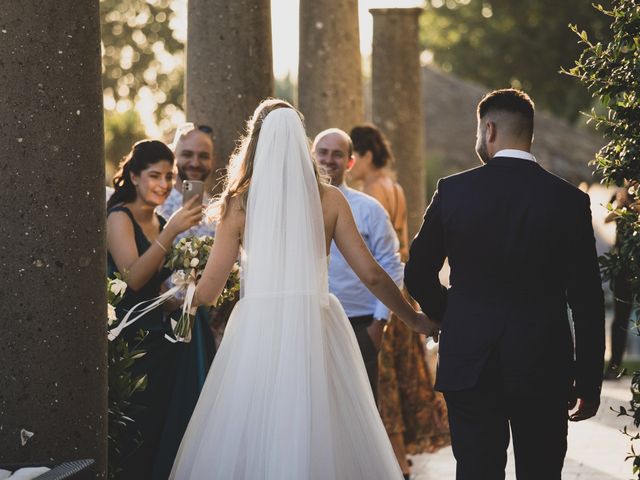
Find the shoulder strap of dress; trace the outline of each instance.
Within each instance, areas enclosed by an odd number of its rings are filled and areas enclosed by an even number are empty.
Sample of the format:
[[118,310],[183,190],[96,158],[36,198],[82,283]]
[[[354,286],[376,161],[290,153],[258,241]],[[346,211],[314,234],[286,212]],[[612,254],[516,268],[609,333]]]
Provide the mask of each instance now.
[[136,222],[131,211],[126,207],[122,205],[118,205],[111,208],[107,211],[107,216],[114,212],[119,211],[125,212],[134,224],[136,223]]
[[390,216],[391,216],[392,223],[395,229],[397,222],[397,216],[399,212],[399,205],[398,184],[395,182],[392,183],[394,202],[393,207],[393,211]]
[[156,212],[156,217],[158,218],[160,226],[160,231],[162,231],[165,226],[167,222],[167,220],[160,214]]
[[117,211],[121,211],[127,214],[131,221],[135,230],[139,230],[142,231],[141,228],[138,223],[135,219],[131,211],[126,207],[122,205],[117,205],[119,206],[115,206],[108,210],[107,215],[107,216],[112,213]]

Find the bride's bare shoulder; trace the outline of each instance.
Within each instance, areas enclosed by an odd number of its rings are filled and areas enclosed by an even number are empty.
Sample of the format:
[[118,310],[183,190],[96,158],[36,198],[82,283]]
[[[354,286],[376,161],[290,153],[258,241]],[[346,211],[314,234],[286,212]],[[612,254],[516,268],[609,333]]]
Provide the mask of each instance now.
[[230,224],[239,225],[243,225],[245,220],[245,212],[243,207],[242,202],[238,195],[230,198],[227,204],[222,220]]
[[322,202],[323,206],[330,208],[339,208],[342,204],[346,202],[344,195],[338,188],[329,184],[324,184],[320,186],[321,190],[321,194]]

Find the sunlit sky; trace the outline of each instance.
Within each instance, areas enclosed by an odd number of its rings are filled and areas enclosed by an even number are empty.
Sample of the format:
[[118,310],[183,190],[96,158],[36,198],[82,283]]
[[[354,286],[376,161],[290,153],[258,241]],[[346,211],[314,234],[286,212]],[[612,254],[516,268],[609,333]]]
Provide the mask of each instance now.
[[[277,78],[284,78],[289,72],[293,77],[297,77],[297,70],[299,46],[299,0],[271,0],[272,35],[274,74]],[[372,8],[407,8],[425,5],[423,0],[359,0],[359,23],[361,52],[365,55],[371,54],[373,22],[372,16],[368,10]],[[175,31],[176,37],[182,40],[186,40],[187,21],[187,0],[173,0],[172,6],[176,14],[172,22],[172,27]]]
[[[297,71],[299,47],[299,0],[271,0],[272,38],[274,77],[283,78],[290,74],[293,79],[297,78]],[[370,55],[372,47],[373,19],[368,9],[375,8],[405,8],[423,6],[425,0],[359,0],[359,22],[360,44],[361,51],[364,56]],[[157,100],[150,89],[143,87],[139,92],[139,97],[136,103],[136,109],[140,114],[147,132],[150,136],[161,136],[164,131],[171,130],[170,126],[184,122],[184,111],[175,111],[171,118],[163,120],[163,125],[157,125],[153,114]],[[187,40],[187,0],[172,0],[171,7],[175,14],[171,21],[171,26],[177,39],[183,42]],[[174,58],[166,52],[155,52],[161,55],[160,59],[164,70],[171,70],[179,59]],[[121,100],[116,108],[120,111],[125,111],[131,106],[127,100]],[[110,104],[114,100],[106,98],[105,105],[109,108],[115,108]],[[430,0],[434,3],[442,0]]]
[[[299,30],[298,26],[299,0],[271,0],[272,12],[273,57],[274,61],[274,75],[278,78],[285,77],[289,71],[293,77],[297,77],[297,69],[299,45]],[[409,7],[422,6],[424,2],[420,0],[359,0],[359,20],[361,52],[365,55],[371,54],[373,19],[369,12],[370,8]]]

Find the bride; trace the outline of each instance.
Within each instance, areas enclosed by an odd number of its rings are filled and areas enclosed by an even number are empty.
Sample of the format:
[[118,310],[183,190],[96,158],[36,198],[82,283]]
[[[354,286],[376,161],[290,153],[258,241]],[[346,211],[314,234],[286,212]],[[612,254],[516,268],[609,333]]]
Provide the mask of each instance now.
[[431,335],[436,325],[421,312],[416,312],[406,301],[397,287],[372,257],[357,230],[348,203],[339,190],[323,182],[310,152],[300,113],[285,101],[270,99],[260,104],[249,122],[247,135],[230,164],[225,190],[216,205],[219,218],[215,243],[196,291],[196,302],[210,305],[219,295],[240,251],[242,268],[241,299],[236,305],[174,463],[170,479],[263,480],[379,480],[402,479],[402,474],[375,405],[353,330],[338,300],[327,291],[327,256],[332,240],[367,287],[414,330]]

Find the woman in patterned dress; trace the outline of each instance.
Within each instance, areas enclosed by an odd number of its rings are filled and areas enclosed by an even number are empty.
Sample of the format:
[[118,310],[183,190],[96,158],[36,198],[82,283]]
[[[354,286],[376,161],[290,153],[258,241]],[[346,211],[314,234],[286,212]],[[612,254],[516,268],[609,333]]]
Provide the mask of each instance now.
[[[405,478],[409,479],[410,463],[406,455],[433,452],[450,443],[449,431],[444,400],[433,388],[432,376],[426,361],[426,354],[423,338],[409,329],[393,314],[384,331],[379,354],[378,403],[379,410]],[[393,160],[389,144],[379,129],[372,125],[355,126],[350,134],[354,144],[355,165],[350,172],[350,179],[361,184],[362,191],[376,198],[385,208],[398,235],[402,260],[406,261],[409,250],[406,201],[403,189],[394,179],[393,173],[389,168]]]

